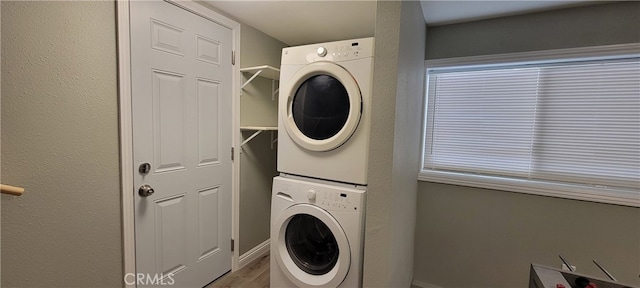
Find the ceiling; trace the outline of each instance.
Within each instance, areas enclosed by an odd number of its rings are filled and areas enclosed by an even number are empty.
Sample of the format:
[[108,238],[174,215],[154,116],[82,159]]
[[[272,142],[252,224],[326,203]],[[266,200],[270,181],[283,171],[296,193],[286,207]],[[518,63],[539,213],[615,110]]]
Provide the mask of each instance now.
[[374,36],[376,1],[267,1],[227,1],[205,0],[204,3],[236,19],[240,22],[253,27],[291,46],[323,42],[326,42]]
[[472,21],[528,13],[589,4],[595,1],[583,0],[563,0],[523,1],[484,1],[480,0],[462,1],[445,1],[423,0],[421,1],[424,18],[429,25],[440,25]]
[[[242,23],[254,27],[270,36],[291,46],[373,36],[374,30],[376,7],[376,2],[367,0],[341,1],[283,0],[278,1],[268,0],[252,1],[205,0],[201,2],[237,20]],[[562,0],[520,1],[486,1],[478,0],[464,1],[422,0],[421,4],[426,23],[430,25],[439,25],[464,22],[499,17],[587,4],[593,0],[574,0],[566,1]]]

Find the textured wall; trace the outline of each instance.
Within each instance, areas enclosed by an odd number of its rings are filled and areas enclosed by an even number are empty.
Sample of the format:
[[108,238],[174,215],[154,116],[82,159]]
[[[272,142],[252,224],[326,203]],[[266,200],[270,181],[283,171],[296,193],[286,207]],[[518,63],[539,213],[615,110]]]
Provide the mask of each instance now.
[[375,35],[373,84],[371,106],[371,111],[363,111],[371,113],[371,131],[369,150],[368,182],[366,210],[363,281],[364,287],[380,287],[389,286],[391,279],[390,269],[390,261],[394,255],[391,246],[393,229],[392,224],[392,218],[394,206],[392,205],[393,193],[392,187],[393,145],[395,122],[395,101],[397,90],[397,79],[400,15],[401,3],[381,1],[377,3]]
[[414,240],[416,213],[417,182],[415,180],[419,172],[420,158],[416,151],[420,151],[422,127],[423,91],[425,71],[422,59],[425,47],[426,27],[419,1],[402,1],[398,65],[396,106],[394,140],[393,167],[393,178],[394,208],[392,225],[394,229],[391,242],[395,262],[391,263],[392,285],[409,286],[413,274]]
[[429,27],[429,38],[427,36],[426,59],[432,59],[530,51],[616,44],[636,42],[640,42],[640,1],[621,1],[612,3],[570,8],[530,14],[441,26]]
[[604,266],[620,281],[638,286],[640,282],[640,208],[636,208],[477,188],[422,182],[419,186],[418,201],[419,211],[416,232],[416,256],[414,279],[442,287],[527,287],[530,262],[559,268],[561,264],[558,254],[565,256],[580,272],[606,279],[606,277],[591,261],[595,259]]
[[2,182],[25,187],[27,192],[21,197],[2,196],[2,287],[119,287],[122,280],[122,266],[117,107],[115,8],[114,2],[13,2],[1,1],[2,112],[1,127]]
[[[635,208],[460,186],[423,182],[419,184],[414,277],[416,281],[447,287],[525,287],[528,282],[529,264],[533,262],[560,268],[561,262],[557,255],[562,253],[583,273],[606,278],[590,260],[595,259],[604,265],[621,281],[640,286],[640,208]],[[640,2],[630,1],[565,9],[546,12],[428,28],[426,53],[428,58],[467,56],[638,42],[640,41]]]
[[[270,214],[272,178],[277,175],[276,164],[277,156],[276,143],[272,149],[270,143],[271,139],[270,132],[264,132],[242,147],[240,158],[240,201],[239,250],[241,255],[268,239],[270,231]],[[277,126],[277,94],[272,101],[271,92],[271,80],[258,77],[246,86],[241,97],[241,125],[256,126]],[[241,33],[241,67],[247,67],[269,65],[277,68],[280,67],[281,51],[285,44],[272,38],[250,26],[243,25]],[[243,139],[249,137],[254,131],[242,132]],[[245,77],[244,81],[249,77]]]
[[364,287],[409,287],[412,280],[414,228],[416,213],[416,203],[418,155],[420,140],[422,101],[422,90],[424,75],[423,59],[426,27],[421,11],[419,2],[412,1],[392,2],[378,2],[376,19],[372,109],[372,133],[370,139],[370,163],[368,173],[367,209],[364,269]]

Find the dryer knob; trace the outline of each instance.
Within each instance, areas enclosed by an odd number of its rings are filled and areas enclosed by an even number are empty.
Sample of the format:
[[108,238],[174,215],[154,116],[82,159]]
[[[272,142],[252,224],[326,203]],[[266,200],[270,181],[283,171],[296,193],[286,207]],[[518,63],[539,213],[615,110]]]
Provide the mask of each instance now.
[[309,200],[314,201],[316,198],[316,191],[312,189],[311,189],[307,191],[307,196]]
[[324,47],[319,47],[317,50],[317,52],[318,56],[322,57],[326,56],[327,52],[326,48]]

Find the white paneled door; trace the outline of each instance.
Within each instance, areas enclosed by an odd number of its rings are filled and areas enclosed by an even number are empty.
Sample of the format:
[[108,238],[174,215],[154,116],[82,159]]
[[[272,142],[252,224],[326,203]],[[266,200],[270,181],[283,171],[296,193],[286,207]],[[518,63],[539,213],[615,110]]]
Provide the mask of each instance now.
[[231,30],[218,24],[164,1],[131,1],[131,34],[133,149],[135,209],[136,267],[138,287],[145,286],[202,287],[231,269],[231,197],[232,95]]

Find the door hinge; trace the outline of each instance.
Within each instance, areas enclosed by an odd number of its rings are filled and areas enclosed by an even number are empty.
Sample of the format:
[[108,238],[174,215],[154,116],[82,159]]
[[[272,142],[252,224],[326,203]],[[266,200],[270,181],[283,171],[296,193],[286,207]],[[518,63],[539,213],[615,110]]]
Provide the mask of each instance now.
[[235,245],[234,241],[235,243],[234,239],[231,239],[231,250],[233,253],[234,249],[234,243]]
[[235,151],[234,147],[231,147],[231,161],[234,161],[234,149]]
[[234,65],[235,65],[235,50],[232,50],[231,53],[232,54],[231,57],[231,64]]

